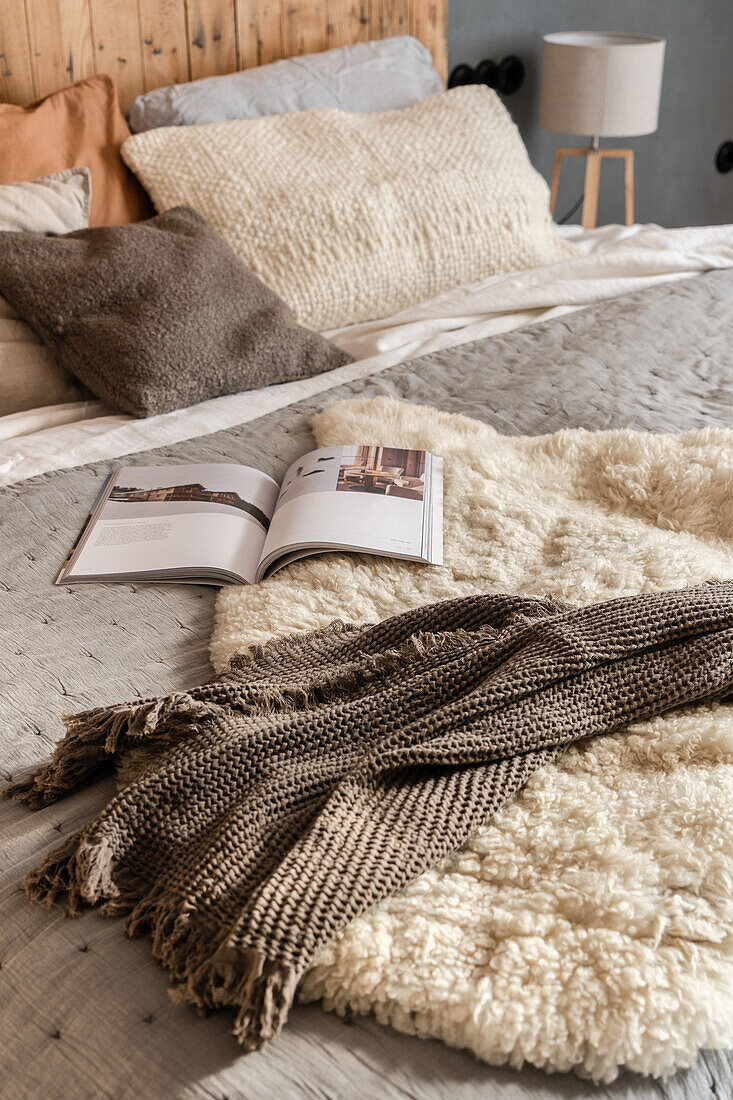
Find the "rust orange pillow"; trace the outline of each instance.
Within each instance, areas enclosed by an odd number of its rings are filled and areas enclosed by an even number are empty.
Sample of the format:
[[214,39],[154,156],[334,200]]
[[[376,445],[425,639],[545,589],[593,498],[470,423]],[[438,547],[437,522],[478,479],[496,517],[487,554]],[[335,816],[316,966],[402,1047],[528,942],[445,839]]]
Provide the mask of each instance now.
[[100,75],[77,82],[28,107],[0,103],[0,184],[26,181],[78,166],[88,166],[92,179],[92,198],[90,220],[92,226],[135,222],[151,216],[154,212],[149,198],[139,182],[121,160],[119,149],[130,133],[120,109],[114,84],[108,76]]

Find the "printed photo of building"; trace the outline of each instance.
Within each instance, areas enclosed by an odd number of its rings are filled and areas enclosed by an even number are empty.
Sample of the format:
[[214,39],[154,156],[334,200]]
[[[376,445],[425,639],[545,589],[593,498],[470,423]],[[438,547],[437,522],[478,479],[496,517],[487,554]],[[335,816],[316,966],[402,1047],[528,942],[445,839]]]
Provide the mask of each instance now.
[[116,503],[170,503],[183,502],[187,503],[202,502],[212,503],[228,507],[236,508],[249,514],[267,531],[269,527],[270,521],[266,514],[254,504],[241,498],[236,492],[211,490],[198,483],[158,487],[145,489],[127,486],[116,486],[112,489],[109,499]]

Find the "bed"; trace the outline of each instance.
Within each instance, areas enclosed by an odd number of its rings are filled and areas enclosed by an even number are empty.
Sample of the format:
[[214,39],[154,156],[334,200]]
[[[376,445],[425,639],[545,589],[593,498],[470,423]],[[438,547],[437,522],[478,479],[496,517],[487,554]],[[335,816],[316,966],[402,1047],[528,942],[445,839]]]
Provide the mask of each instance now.
[[[730,329],[733,318],[733,230],[730,226],[672,230],[635,226],[564,232],[579,250],[562,261],[450,289],[380,320],[340,327],[328,335],[355,360],[325,374],[212,400],[150,418],[124,416],[91,399],[38,407],[0,418],[4,686],[2,692],[2,776],[5,781],[49,756],[63,712],[201,682],[211,674],[208,650],[216,592],[196,585],[52,588],[53,577],[82,524],[102,477],[123,456],[133,462],[238,460],[280,477],[291,461],[313,446],[308,418],[338,398],[387,394],[475,417],[507,435],[540,435],[576,426],[598,431],[622,426],[657,432],[731,426],[733,392]],[[98,812],[111,794],[108,780],[36,813],[2,801],[2,922],[0,933],[4,1092],[15,1100],[39,1097],[446,1097],[664,1097],[673,1100],[732,1092],[733,1062],[728,1051],[704,1051],[696,1065],[663,1081],[623,1072],[611,1085],[593,1085],[574,1076],[488,1066],[437,1041],[406,1036],[359,1015],[342,1019],[313,1005],[297,1007],[285,1031],[262,1051],[245,1056],[233,1048],[224,1013],[202,1019],[167,1000],[165,974],[151,963],[147,941],[122,939],[114,923],[90,913],[72,922],[27,904],[19,880],[52,843]],[[141,53],[146,81],[163,83],[186,55],[184,76],[204,75],[228,65],[229,55],[249,39],[201,8],[201,34],[195,20],[179,21],[184,7],[171,4]],[[288,5],[276,18],[285,54],[332,44],[332,34],[362,35],[361,23],[348,8],[336,19]],[[29,49],[38,22],[24,20],[7,53],[16,59],[2,89],[5,97],[29,98],[55,87],[49,55]],[[432,4],[426,21],[415,4],[409,27],[442,57],[442,11]],[[71,55],[88,65],[88,42],[116,26],[82,3],[82,50]],[[239,56],[243,65],[280,56],[259,27],[257,57]],[[127,103],[141,86],[140,75],[122,67]],[[235,5],[240,32],[263,12]],[[181,50],[153,47],[166,29]],[[393,16],[373,13],[370,34]],[[58,24],[58,48],[68,45]]]

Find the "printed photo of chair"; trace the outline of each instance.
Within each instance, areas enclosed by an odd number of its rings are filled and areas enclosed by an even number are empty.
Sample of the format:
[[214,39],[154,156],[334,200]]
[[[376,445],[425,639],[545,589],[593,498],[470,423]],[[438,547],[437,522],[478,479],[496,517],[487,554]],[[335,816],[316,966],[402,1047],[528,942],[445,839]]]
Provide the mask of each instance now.
[[382,495],[402,496],[406,499],[423,499],[424,489],[421,478],[425,468],[425,452],[399,448],[389,448],[371,445],[364,445],[357,448],[356,452],[339,470],[336,488],[341,491]]
[[372,491],[379,492],[385,492],[389,486],[395,483],[400,477],[404,471],[402,467],[390,466],[383,466],[377,471],[367,475],[371,477],[372,483]]
[[339,479],[344,482],[346,486],[363,486],[365,480],[366,468],[362,466],[353,465],[355,466],[343,466],[339,473]]
[[424,495],[424,483],[421,477],[417,477],[404,475],[386,487],[385,493],[387,496],[415,500],[422,500]]

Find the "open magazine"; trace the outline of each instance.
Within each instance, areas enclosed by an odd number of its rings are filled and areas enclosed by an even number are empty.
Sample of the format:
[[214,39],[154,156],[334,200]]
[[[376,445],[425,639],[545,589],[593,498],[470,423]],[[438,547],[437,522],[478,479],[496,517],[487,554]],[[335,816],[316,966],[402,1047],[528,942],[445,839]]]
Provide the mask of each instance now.
[[308,453],[290,466],[280,486],[272,478],[251,467],[225,463],[161,466],[129,466],[118,469],[106,480],[83,531],[57,579],[57,584],[137,580],[186,581],[215,584],[256,583],[294,560],[328,550],[349,550],[436,564],[442,564],[442,459],[423,451],[367,445],[327,447]]

